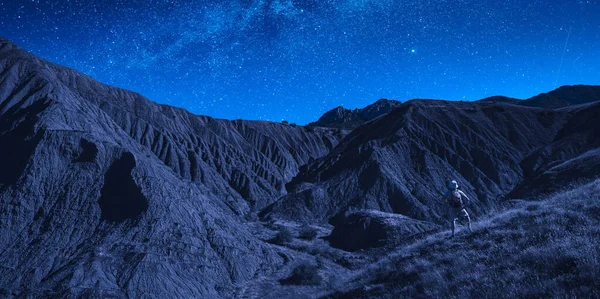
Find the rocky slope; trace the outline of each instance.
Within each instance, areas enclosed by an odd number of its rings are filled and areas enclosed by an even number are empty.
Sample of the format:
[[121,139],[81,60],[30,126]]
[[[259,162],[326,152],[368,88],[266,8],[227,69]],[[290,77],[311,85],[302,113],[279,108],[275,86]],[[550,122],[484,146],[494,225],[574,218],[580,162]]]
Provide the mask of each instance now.
[[[500,196],[518,187],[528,191],[541,192],[554,183],[547,178],[548,167],[561,167],[558,177],[561,183],[591,176],[598,167],[597,156],[593,150],[598,147],[596,139],[598,126],[591,122],[597,114],[597,104],[553,110],[501,103],[428,101],[415,100],[407,102],[383,117],[357,128],[340,143],[330,154],[304,167],[288,186],[290,193],[261,213],[263,218],[276,217],[336,223],[336,217],[351,209],[372,209],[397,213],[421,220],[444,222],[445,206],[440,199],[448,180],[456,179],[473,201],[470,208],[478,215],[496,203]],[[559,164],[578,157],[576,161],[569,167]],[[577,172],[583,166],[586,172]]]
[[32,56],[5,39],[0,39],[0,226],[0,289],[3,295],[38,296],[43,294],[55,296],[140,297],[150,294],[159,297],[219,297],[229,293],[233,287],[282,264],[281,257],[247,230],[241,216],[268,204],[286,192],[284,184],[295,175],[300,165],[325,154],[337,144],[339,137],[330,129],[294,127],[266,122],[220,120],[191,114],[182,109],[152,103],[138,94],[100,84],[89,77]]
[[[219,196],[240,206],[247,205],[240,200],[248,201],[251,207],[261,208],[285,192],[284,184],[295,175],[300,166],[329,152],[341,137],[332,130],[317,128],[308,129],[267,122],[251,121],[229,121],[194,115],[180,109],[150,102],[138,94],[106,86],[71,70],[43,62],[14,49],[7,49],[8,42],[4,40],[3,63],[4,84],[2,112],[22,96],[43,85],[59,84],[61,94],[54,97],[61,97],[67,94],[79,97],[82,102],[80,109],[85,109],[91,105],[99,108],[125,133],[136,142],[148,149],[179,177],[205,186]],[[15,72],[30,60],[36,61],[29,73]],[[19,79],[27,80],[19,86],[10,83]],[[22,89],[19,94],[14,94],[17,88]]]
[[381,99],[363,108],[350,110],[340,106],[327,112],[315,122],[308,124],[308,126],[328,127],[332,128],[353,129],[365,123],[389,112],[400,105],[402,103],[395,100]]

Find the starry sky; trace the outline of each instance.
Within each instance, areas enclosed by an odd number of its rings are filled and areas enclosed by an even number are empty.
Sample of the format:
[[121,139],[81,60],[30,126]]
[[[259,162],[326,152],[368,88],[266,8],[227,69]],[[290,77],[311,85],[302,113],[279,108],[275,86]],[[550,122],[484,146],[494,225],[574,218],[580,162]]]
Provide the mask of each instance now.
[[600,84],[600,0],[471,0],[215,0],[193,1],[153,0],[126,1],[118,0],[72,0],[54,1],[32,0],[0,0],[0,35],[9,39],[24,49],[50,61],[76,69],[104,83],[138,92],[154,101],[184,108],[191,112],[221,118],[281,121],[285,119],[302,125],[315,120],[323,113],[339,105],[349,108],[361,108],[383,97],[404,101],[414,98],[430,98],[454,100],[475,100],[494,95],[526,98],[566,84]]

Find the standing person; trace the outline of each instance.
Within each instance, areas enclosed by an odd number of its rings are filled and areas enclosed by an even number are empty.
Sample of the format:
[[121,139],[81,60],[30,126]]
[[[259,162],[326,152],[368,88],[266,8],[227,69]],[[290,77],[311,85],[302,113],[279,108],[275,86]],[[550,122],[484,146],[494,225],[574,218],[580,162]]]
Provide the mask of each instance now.
[[471,226],[470,218],[464,206],[464,202],[463,198],[470,202],[470,200],[466,194],[460,190],[458,190],[458,184],[456,180],[452,180],[448,186],[448,190],[445,195],[445,197],[448,203],[449,207],[448,213],[452,224],[452,237],[454,237],[455,231],[456,221],[459,217],[463,216],[467,218],[469,230],[472,231]]

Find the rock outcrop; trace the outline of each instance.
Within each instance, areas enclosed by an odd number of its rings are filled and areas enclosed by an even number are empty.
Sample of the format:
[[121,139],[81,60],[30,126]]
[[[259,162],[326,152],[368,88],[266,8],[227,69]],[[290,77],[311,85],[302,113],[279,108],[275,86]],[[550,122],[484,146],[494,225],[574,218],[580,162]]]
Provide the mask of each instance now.
[[438,231],[441,227],[430,222],[415,220],[408,217],[396,214],[392,214],[374,210],[363,210],[350,213],[341,219],[336,225],[328,238],[332,246],[349,251],[387,246],[392,248],[404,244],[408,244],[417,238],[433,232]]

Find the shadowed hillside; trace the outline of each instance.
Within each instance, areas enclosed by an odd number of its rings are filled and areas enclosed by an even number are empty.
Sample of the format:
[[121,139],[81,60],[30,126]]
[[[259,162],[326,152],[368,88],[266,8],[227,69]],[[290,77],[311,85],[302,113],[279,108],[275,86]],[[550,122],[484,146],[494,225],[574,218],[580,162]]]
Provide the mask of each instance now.
[[551,109],[583,104],[595,101],[600,101],[600,86],[580,85],[575,85],[571,86],[563,86],[547,93],[542,93],[523,101],[524,105],[529,106],[547,108]]
[[600,127],[597,122],[600,117],[600,102],[560,109],[569,113],[569,120],[557,134],[551,143],[535,151],[522,161],[521,165],[527,177],[524,181],[511,192],[509,197],[526,197],[542,193],[551,192],[563,188],[578,179],[588,179],[600,177],[600,139],[596,136],[600,136]]

